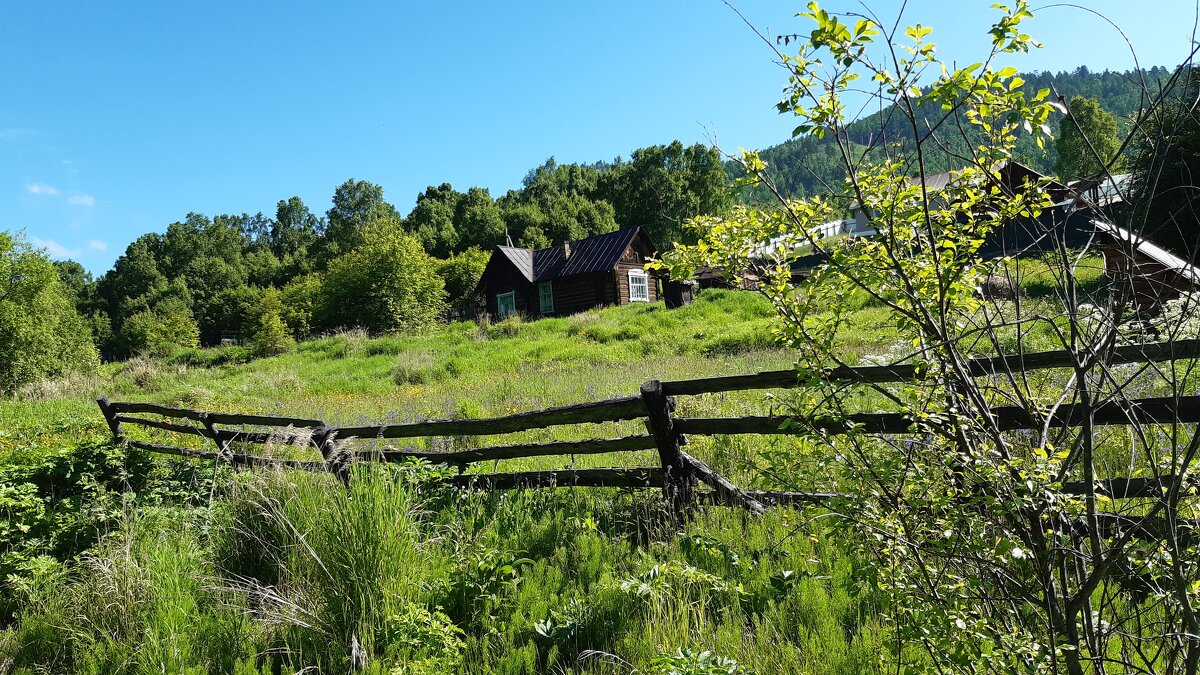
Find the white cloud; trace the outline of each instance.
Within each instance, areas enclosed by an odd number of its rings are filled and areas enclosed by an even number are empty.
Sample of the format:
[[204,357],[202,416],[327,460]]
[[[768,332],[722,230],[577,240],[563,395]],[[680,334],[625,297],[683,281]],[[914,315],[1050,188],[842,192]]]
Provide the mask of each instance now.
[[31,236],[30,238],[34,245],[47,250],[51,257],[60,258],[70,258],[79,256],[81,250],[75,249],[69,249],[53,240],[43,240],[35,236]]
[[108,247],[107,243],[103,241],[97,240],[90,240],[87,242],[87,246],[90,250],[101,251],[106,251]]
[[43,183],[33,183],[25,185],[26,191],[35,195],[51,195],[49,196],[60,194],[57,189]]
[[95,198],[89,195],[79,194],[71,195],[68,199],[68,204],[91,207],[95,205]]

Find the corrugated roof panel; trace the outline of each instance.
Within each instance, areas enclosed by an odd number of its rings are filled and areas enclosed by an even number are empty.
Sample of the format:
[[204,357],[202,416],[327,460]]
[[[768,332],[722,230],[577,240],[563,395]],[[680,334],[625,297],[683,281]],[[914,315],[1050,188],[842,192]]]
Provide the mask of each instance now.
[[534,281],[534,252],[530,249],[502,246],[497,247],[529,281]]
[[634,227],[594,236],[570,243],[571,255],[564,260],[562,245],[533,251],[532,259],[533,280],[539,281],[549,279],[612,270],[620,260],[623,253],[639,232],[639,228]]

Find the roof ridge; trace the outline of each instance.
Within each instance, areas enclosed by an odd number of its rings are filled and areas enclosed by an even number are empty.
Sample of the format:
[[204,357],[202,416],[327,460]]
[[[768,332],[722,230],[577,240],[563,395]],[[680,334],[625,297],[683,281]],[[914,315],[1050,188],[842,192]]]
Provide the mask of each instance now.
[[[587,241],[593,239],[610,236],[631,230],[638,230],[641,226],[633,225],[631,226],[623,227],[613,231],[599,234],[590,235],[581,239],[570,240],[569,243],[574,244]],[[535,253],[559,248],[562,244],[558,244],[538,249],[532,249]]]

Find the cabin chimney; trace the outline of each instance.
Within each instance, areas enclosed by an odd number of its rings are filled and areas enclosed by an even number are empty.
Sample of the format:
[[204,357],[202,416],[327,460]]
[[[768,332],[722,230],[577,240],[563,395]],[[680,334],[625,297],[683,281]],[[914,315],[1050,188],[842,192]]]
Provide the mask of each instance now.
[[564,241],[561,245],[564,260],[570,259],[571,252],[570,241]]

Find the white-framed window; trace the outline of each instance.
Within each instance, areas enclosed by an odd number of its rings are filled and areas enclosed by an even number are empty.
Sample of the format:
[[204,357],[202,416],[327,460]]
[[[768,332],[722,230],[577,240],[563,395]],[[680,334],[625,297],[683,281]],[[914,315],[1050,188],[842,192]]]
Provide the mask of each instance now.
[[629,283],[629,297],[631,302],[649,302],[648,283],[648,276],[644,270],[633,269],[629,271],[628,275]]
[[551,282],[540,282],[539,287],[540,314],[550,314],[554,312],[553,301],[553,292]]
[[515,296],[515,292],[511,292],[497,294],[497,313],[500,318],[506,317],[516,313]]

